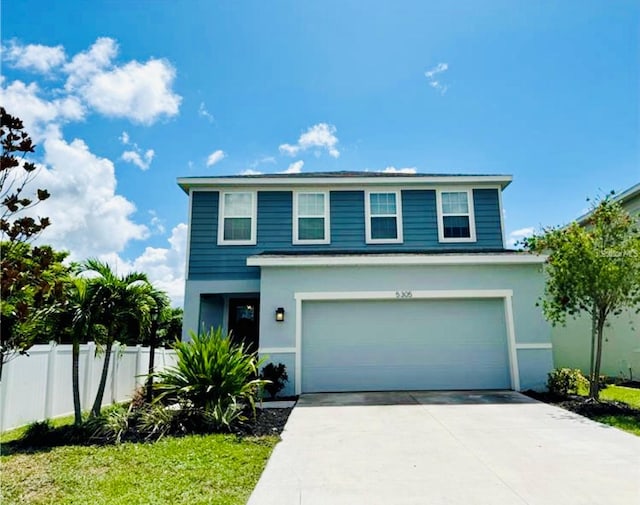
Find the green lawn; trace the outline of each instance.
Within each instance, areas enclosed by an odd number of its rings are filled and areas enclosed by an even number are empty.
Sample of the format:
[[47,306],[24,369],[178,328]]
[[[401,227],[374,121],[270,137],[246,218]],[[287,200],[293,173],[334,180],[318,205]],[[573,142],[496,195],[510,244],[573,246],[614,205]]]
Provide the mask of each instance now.
[[635,408],[640,409],[640,389],[612,385],[601,391],[600,398],[603,400],[609,400],[623,402]]
[[[108,446],[75,446],[57,447],[34,453],[17,453],[1,457],[1,503],[5,505],[14,504],[128,504],[245,504],[252,491],[277,441],[278,437],[246,438],[217,434],[203,436],[169,437],[155,443],[130,443]],[[1,441],[6,442],[19,436],[19,429],[3,436]]]
[[[594,416],[593,419],[604,424],[610,425],[633,434],[640,436],[640,393],[640,389],[611,385],[600,391],[600,400],[616,401],[625,403],[639,411],[638,415],[634,416],[628,415],[616,415]],[[587,396],[588,390],[580,391],[580,394]]]

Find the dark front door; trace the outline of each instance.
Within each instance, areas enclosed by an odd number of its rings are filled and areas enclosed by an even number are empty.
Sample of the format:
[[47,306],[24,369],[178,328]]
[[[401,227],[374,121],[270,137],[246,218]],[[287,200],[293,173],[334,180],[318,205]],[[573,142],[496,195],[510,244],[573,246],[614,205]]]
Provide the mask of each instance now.
[[247,350],[254,352],[258,351],[259,339],[259,298],[231,298],[229,301],[229,316],[228,323],[231,334],[232,341],[239,344],[244,343]]

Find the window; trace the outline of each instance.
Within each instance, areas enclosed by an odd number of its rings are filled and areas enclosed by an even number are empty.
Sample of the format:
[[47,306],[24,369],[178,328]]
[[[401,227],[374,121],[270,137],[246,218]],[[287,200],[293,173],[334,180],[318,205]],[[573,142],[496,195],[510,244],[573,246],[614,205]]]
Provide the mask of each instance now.
[[475,232],[475,227],[473,211],[473,198],[471,190],[461,190],[443,191],[442,190],[437,192],[438,216],[438,230],[440,242],[472,242],[476,241]]
[[326,244],[330,242],[329,213],[329,193],[323,192],[294,192],[293,239],[293,244]]
[[221,193],[220,202],[218,234],[218,243],[224,245],[254,245],[256,242],[256,194],[251,192],[230,192],[226,193]]
[[366,219],[366,239],[367,243],[402,243],[401,193],[398,191],[393,192],[367,192],[365,205]]

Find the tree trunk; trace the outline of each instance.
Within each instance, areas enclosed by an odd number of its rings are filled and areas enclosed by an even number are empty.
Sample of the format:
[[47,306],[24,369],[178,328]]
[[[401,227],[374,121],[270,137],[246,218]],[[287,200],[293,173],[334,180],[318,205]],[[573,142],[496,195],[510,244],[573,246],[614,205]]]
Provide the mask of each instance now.
[[72,346],[72,385],[74,409],[74,424],[79,426],[82,422],[82,418],[79,385],[79,366],[80,342],[78,337],[74,335]]
[[605,322],[605,314],[603,310],[600,310],[598,314],[597,327],[597,344],[595,358],[595,363],[593,373],[594,376],[591,382],[590,387],[589,397],[595,400],[599,400],[599,390],[600,386],[599,382],[601,362],[602,352],[603,331]]
[[157,321],[153,320],[151,325],[150,334],[150,348],[148,372],[148,376],[146,386],[146,399],[148,403],[151,403],[153,399],[153,377],[155,362],[155,354],[157,338],[157,333],[158,325]]
[[99,385],[93,406],[91,410],[91,416],[96,417],[100,416],[102,402],[105,390],[111,355],[111,352],[114,340],[110,339],[106,345],[105,356]]
[[595,361],[596,352],[597,330],[597,325],[598,313],[596,304],[594,303],[592,308],[591,317],[591,343],[590,358],[589,379],[591,385],[594,381]]

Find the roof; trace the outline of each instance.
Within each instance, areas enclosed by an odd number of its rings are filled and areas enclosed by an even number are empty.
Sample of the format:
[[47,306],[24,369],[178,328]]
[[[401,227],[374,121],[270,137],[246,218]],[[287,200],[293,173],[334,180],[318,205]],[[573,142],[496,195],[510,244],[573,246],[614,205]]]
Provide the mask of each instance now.
[[640,195],[640,183],[638,183],[619,194],[614,197],[614,201],[618,201],[622,204],[631,199],[635,197]]
[[335,172],[313,172],[293,174],[270,174],[190,177],[178,178],[177,183],[187,194],[190,189],[201,188],[226,187],[267,187],[280,186],[284,187],[317,185],[322,186],[345,186],[384,185],[399,186],[412,185],[427,186],[433,184],[449,184],[453,185],[474,184],[496,185],[505,188],[512,180],[512,175],[486,174],[474,174],[394,173],[351,171],[339,171]]
[[[640,197],[640,183],[637,183],[629,188],[614,196],[613,195],[612,201],[624,204],[629,201],[636,197]],[[592,210],[575,219],[579,224],[583,224],[591,214]]]

